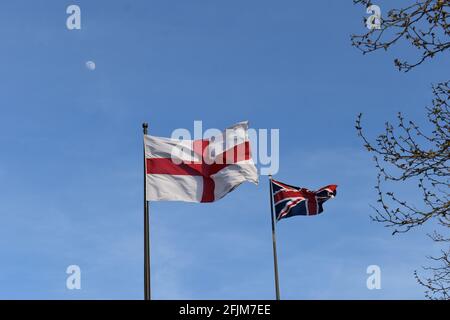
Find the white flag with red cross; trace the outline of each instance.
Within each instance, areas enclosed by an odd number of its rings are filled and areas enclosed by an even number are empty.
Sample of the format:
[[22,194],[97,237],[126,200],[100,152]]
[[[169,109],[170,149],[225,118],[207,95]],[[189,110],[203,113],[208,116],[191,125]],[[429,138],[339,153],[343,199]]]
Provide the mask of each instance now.
[[252,159],[250,144],[248,137],[248,122],[241,122],[227,129],[219,135],[207,139],[195,140],[185,140],[156,137],[148,135],[144,135],[146,165],[146,201],[176,201],[199,202],[213,202],[222,198],[246,180],[258,185],[258,176],[256,167]]

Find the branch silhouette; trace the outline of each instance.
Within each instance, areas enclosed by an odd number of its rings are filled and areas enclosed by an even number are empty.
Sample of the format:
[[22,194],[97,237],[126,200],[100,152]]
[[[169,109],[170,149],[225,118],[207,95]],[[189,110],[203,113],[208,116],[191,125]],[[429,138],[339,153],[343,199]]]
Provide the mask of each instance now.
[[[418,56],[411,62],[397,58],[394,61],[396,67],[401,71],[407,72],[426,61],[445,51],[450,48],[449,35],[450,37],[449,14],[450,2],[447,0],[420,0],[400,9],[393,9],[388,12],[386,17],[382,18],[381,29],[373,29],[363,35],[351,35],[352,45],[357,48],[365,54],[373,52],[381,49],[386,51],[394,45],[403,40],[405,41],[418,51]],[[354,3],[368,6],[372,5],[370,0],[353,0]]]

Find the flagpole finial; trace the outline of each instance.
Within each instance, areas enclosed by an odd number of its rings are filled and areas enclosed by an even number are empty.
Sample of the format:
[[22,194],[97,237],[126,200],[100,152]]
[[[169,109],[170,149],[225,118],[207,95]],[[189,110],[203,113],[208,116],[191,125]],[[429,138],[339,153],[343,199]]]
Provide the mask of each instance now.
[[145,134],[147,134],[148,130],[148,123],[146,122],[145,121],[142,125],[144,133]]

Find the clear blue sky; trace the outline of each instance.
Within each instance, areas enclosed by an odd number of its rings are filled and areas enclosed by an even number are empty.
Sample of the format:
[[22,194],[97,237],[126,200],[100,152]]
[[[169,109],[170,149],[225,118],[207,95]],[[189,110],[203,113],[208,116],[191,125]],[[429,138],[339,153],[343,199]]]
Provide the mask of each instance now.
[[[419,120],[431,98],[430,83],[447,79],[450,63],[441,56],[405,75],[394,69],[392,60],[399,55],[411,55],[403,46],[390,52],[364,56],[350,45],[349,34],[366,32],[362,20],[366,10],[347,1],[247,0],[106,1],[18,0],[0,3],[0,298],[36,299],[140,299],[143,295],[142,150],[141,123],[148,120],[153,135],[169,136],[174,128],[192,128],[194,120],[202,120],[205,128],[224,128],[246,119],[253,128],[280,128],[281,149],[279,180],[313,189],[331,183],[339,184],[337,199],[325,203],[325,214],[315,217],[296,217],[278,223],[278,245],[282,297],[288,299],[364,299],[423,298],[422,289],[413,279],[413,271],[427,262],[425,256],[436,251],[422,229],[393,237],[390,230],[370,221],[371,205],[375,202],[375,174],[370,156],[363,151],[354,129],[355,116],[362,111],[368,134],[373,137],[400,110]],[[258,187],[248,183],[214,204],[151,203],[152,289],[156,299],[273,299],[274,293],[267,177],[262,177]],[[66,7],[72,3],[82,6],[82,31],[66,30]],[[78,264],[82,271],[82,290],[68,291],[65,286],[67,265]],[[366,289],[366,268],[373,263],[382,267],[382,290]],[[405,186],[403,197],[413,201],[417,193]],[[395,5],[390,1],[378,1],[383,13]],[[89,60],[96,62],[96,71],[89,71],[84,65]]]

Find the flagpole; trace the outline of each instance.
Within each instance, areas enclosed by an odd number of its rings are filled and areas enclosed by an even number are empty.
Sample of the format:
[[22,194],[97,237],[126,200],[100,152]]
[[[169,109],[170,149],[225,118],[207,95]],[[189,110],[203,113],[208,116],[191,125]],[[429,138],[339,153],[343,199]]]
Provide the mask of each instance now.
[[271,218],[272,232],[273,251],[274,265],[275,284],[276,296],[276,300],[280,300],[279,278],[278,273],[278,263],[277,259],[276,240],[275,218],[274,212],[273,197],[272,176],[273,175],[269,175],[270,193]]
[[[150,248],[149,225],[149,203],[147,200],[146,168],[145,145],[145,139],[144,142],[143,154],[144,162],[144,300],[151,300],[150,274]],[[148,134],[148,123],[142,123],[143,130],[143,134],[146,135]]]

